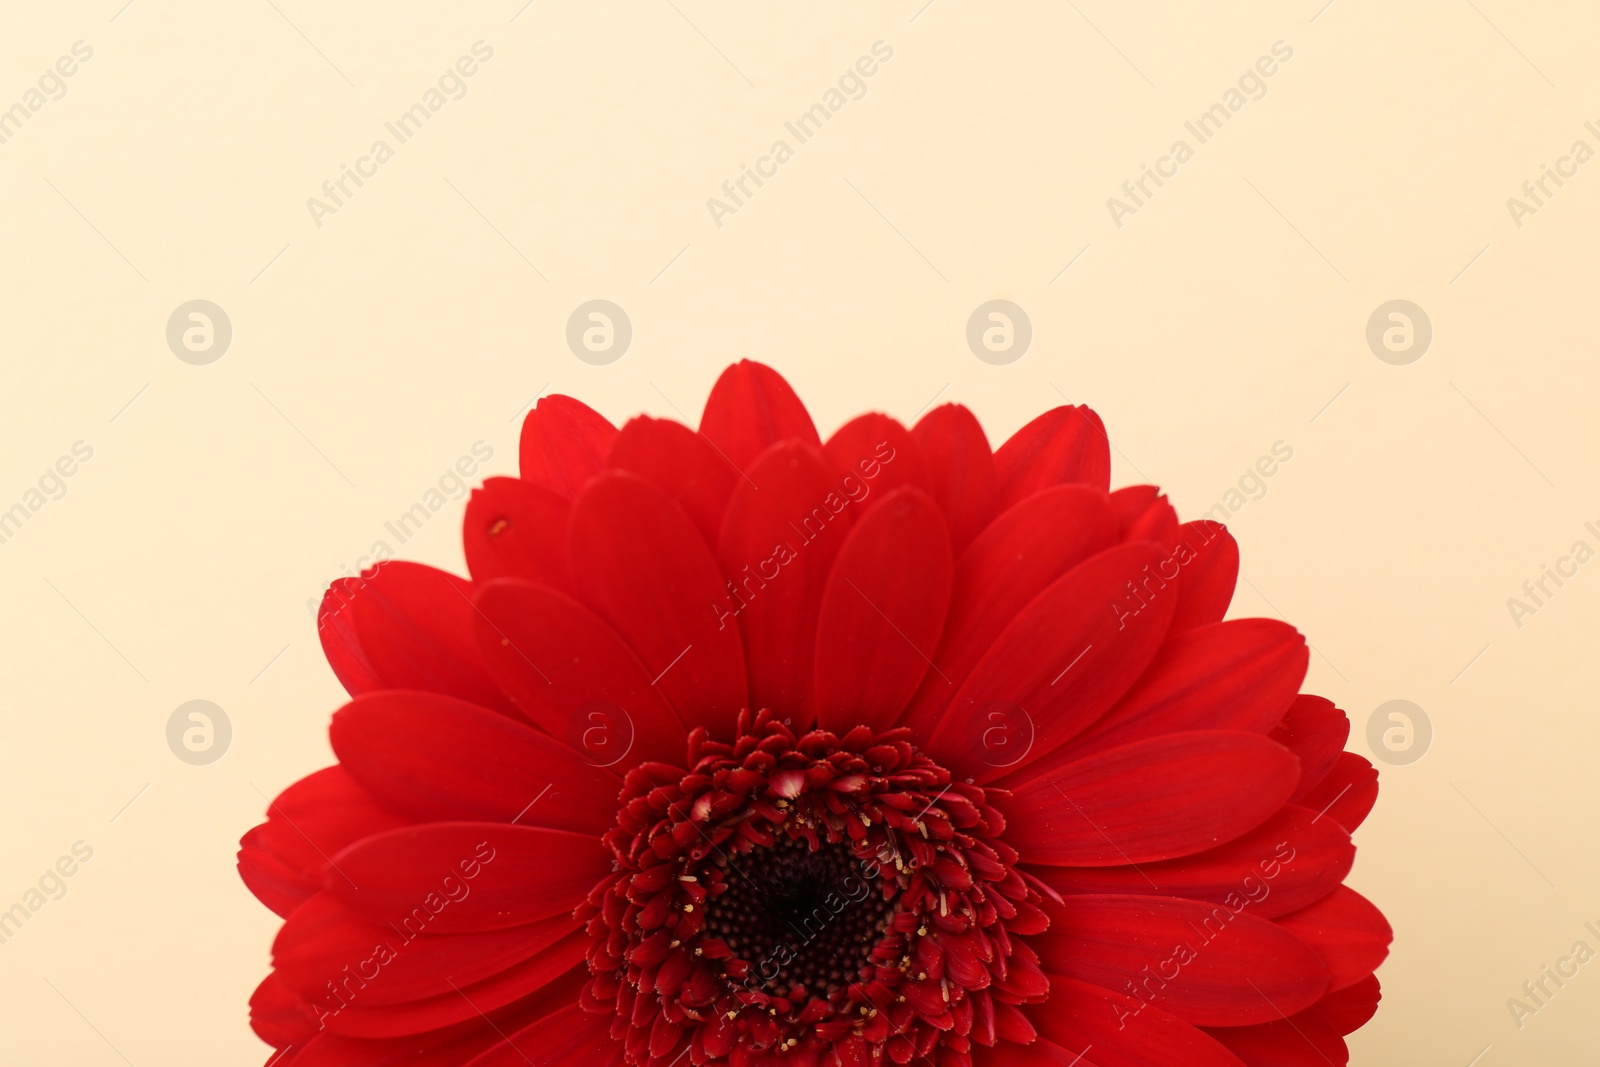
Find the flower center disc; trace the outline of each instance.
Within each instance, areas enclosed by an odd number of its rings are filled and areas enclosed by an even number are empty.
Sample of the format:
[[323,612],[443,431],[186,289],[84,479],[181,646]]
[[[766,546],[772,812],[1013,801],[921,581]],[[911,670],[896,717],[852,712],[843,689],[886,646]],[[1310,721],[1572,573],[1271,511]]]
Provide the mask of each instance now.
[[733,743],[712,740],[702,727],[689,736],[687,770],[652,763],[626,776],[617,826],[604,839],[616,863],[579,910],[591,938],[585,1008],[614,1016],[613,1031],[634,1067],[662,1067],[686,1052],[694,1065],[733,1063],[766,1063],[750,1053],[786,1054],[785,1063],[904,1064],[940,1049],[939,1063],[966,1063],[972,1044],[989,1045],[1028,1026],[1016,1006],[1044,998],[1049,987],[1032,950],[1012,935],[1037,933],[1047,925],[1036,894],[1015,868],[1019,856],[1000,839],[1005,819],[989,801],[1005,793],[963,782],[910,746],[908,731],[856,728],[843,737],[817,729],[797,737],[778,717],[766,711],[741,715]]
[[895,907],[876,886],[877,862],[857,858],[847,846],[825,842],[815,851],[791,838],[784,838],[771,848],[754,850],[732,867],[719,859],[724,888],[707,906],[706,935],[722,939],[734,956],[749,966],[748,980],[770,994],[803,1000],[809,997],[836,998],[847,982],[860,980],[874,946],[886,932]]

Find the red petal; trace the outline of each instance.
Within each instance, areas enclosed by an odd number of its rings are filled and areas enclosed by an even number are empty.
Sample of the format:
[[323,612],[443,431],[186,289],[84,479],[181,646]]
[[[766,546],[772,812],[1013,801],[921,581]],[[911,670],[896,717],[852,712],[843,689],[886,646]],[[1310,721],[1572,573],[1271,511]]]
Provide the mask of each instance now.
[[857,523],[846,538],[830,574],[820,607],[816,657],[816,696],[819,725],[842,736],[859,724],[881,731],[894,723],[927,671],[948,607],[954,563],[944,520],[934,501],[919,489],[908,487],[894,491]]
[[623,770],[652,759],[676,765],[684,759],[687,732],[636,656],[619,635],[589,609],[553,589],[527,582],[495,581],[479,590],[477,630],[483,660],[503,691],[532,722],[595,765]]
[[955,404],[946,404],[932,409],[917,422],[911,433],[922,455],[932,494],[945,513],[950,527],[953,548],[959,556],[997,512],[998,483],[989,443],[978,421],[966,407]]
[[473,633],[472,583],[435,568],[393,559],[364,572],[359,589],[340,614],[348,616],[362,656],[382,689],[419,689],[445,694],[510,714],[515,713],[480,662]]
[[1176,511],[1156,485],[1136,485],[1120,489],[1110,494],[1118,522],[1118,541],[1149,540],[1170,548],[1175,544],[1179,528]]
[[672,420],[638,417],[627,422],[611,448],[607,468],[630,471],[652,482],[680,506],[693,521],[708,545],[715,545],[730,494],[741,475],[730,459],[719,452],[706,436]]
[[349,773],[369,793],[392,808],[421,820],[502,821],[599,834],[613,826],[621,779],[567,745],[518,722],[452,698],[412,691],[387,691],[360,697],[335,714],[329,731],[334,750]]
[[699,430],[740,469],[747,472],[751,463],[770,446],[780,441],[795,440],[820,448],[821,441],[806,409],[789,385],[777,372],[762,364],[750,361],[740,361],[725,370],[714,385],[703,413]]
[[1359,827],[1374,806],[1378,793],[1378,773],[1368,759],[1354,753],[1340,752],[1334,767],[1320,783],[1297,802],[1339,822],[1351,834]]
[[1109,488],[1110,466],[1108,437],[1099,416],[1089,408],[1069,405],[1055,408],[1036,418],[1014,434],[993,454],[999,489],[999,506],[1004,509],[1049,486],[1065,483],[1083,483],[1104,491]]
[[823,449],[838,473],[870,487],[872,502],[864,503],[863,512],[897,489],[908,485],[927,492],[930,485],[920,451],[911,435],[901,423],[883,414],[868,413],[851,420],[832,435]]
[[1031,496],[990,523],[957,561],[948,621],[936,660],[939,670],[928,675],[904,722],[921,736],[931,733],[949,700],[1004,629],[1043,590],[1069,570],[1115,543],[1115,522],[1106,494],[1085,486],[1059,486]]
[[733,588],[748,669],[750,707],[770,708],[785,714],[806,717],[813,711],[812,682],[818,612],[828,573],[854,519],[855,503],[846,495],[826,459],[816,448],[793,441],[773,446],[749,466],[750,480],[736,486],[723,523],[717,554]]
[[406,1067],[457,1067],[482,1051],[500,1043],[504,1033],[515,1032],[533,1021],[570,1006],[577,995],[576,984],[583,979],[580,971],[574,981],[564,980],[549,984],[510,1007],[489,1011],[481,1022],[465,1024],[432,1033],[394,1038],[365,1039],[324,1031],[288,1056],[274,1056],[267,1067]]
[[1050,975],[1050,1000],[1029,1013],[1042,1035],[1061,1046],[1091,1050],[1102,1067],[1241,1067],[1238,1059],[1192,1025],[1134,996],[1060,975]]
[[1325,994],[1311,1010],[1320,1016],[1340,1034],[1349,1034],[1358,1029],[1374,1016],[1381,998],[1381,986],[1375,975],[1370,975],[1343,989]]
[[498,578],[516,578],[537,581],[565,590],[571,587],[566,548],[566,531],[571,502],[548,488],[518,479],[497,477],[488,479],[481,488],[474,490],[467,506],[464,524],[464,548],[469,571],[478,583]]
[[1172,898],[1141,896],[1070,897],[1063,908],[1052,907],[1052,930],[1031,940],[1047,970],[1118,991],[1133,989],[1161,1009],[1198,1026],[1235,1026],[1266,1022],[1300,1011],[1315,1001],[1327,985],[1327,971],[1315,952],[1288,931],[1243,909]]
[[259,899],[280,916],[286,916],[321,888],[327,869],[327,858],[358,839],[405,825],[407,821],[378,805],[341,767],[329,767],[314,773],[288,787],[269,804],[267,821],[251,830],[242,838],[238,864],[242,878]]
[[971,1063],[978,1067],[1097,1067],[1097,1062],[1086,1059],[1084,1053],[1072,1051],[1045,1039],[1037,1039],[1030,1044],[1022,1045],[1004,1041],[992,1047],[977,1046],[971,1049]]
[[464,1067],[527,1067],[530,1062],[541,1067],[621,1067],[624,1061],[624,1044],[609,1038],[610,1020],[605,1016],[587,1013],[575,1004],[504,1038],[494,1047],[468,1062]]
[[[273,942],[274,972],[291,988],[326,1011],[339,1008],[326,986],[331,980],[337,992],[350,973],[351,988],[343,990],[359,1006],[389,1006],[452,993],[450,983],[465,987],[494,977],[539,954],[579,928],[579,920],[562,914],[538,923],[510,929],[458,934],[437,934],[415,922],[397,929],[364,918],[323,891],[291,915]],[[473,883],[456,877],[456,892],[470,894]]]
[[[365,838],[333,857],[324,887],[362,915],[401,928],[409,917],[436,933],[459,933],[524,925],[571,911],[610,870],[610,856],[595,837],[541,828],[477,822],[449,822],[406,827]],[[472,880],[471,894],[458,902],[448,898],[444,879]]]
[[1297,803],[1328,775],[1337,762],[1349,735],[1350,725],[1345,713],[1324,697],[1304,694],[1296,697],[1270,736],[1293,751],[1301,762],[1301,779],[1293,799]]
[[348,610],[364,583],[361,577],[346,577],[333,581],[326,590],[318,610],[318,636],[326,658],[335,675],[349,694],[353,696],[384,687],[364,653],[355,628],[353,611]]
[[1345,1067],[1349,1060],[1348,1049],[1338,1033],[1312,1012],[1302,1012],[1292,1017],[1249,1027],[1216,1028],[1206,1031],[1216,1040],[1227,1047],[1249,1067]]
[[303,1044],[318,1032],[317,1013],[305,1000],[290,989],[277,974],[271,974],[257,987],[249,1001],[251,1027],[260,1038],[278,1048]]
[[1231,898],[1251,901],[1252,913],[1268,919],[1287,914],[1317,901],[1336,888],[1351,869],[1355,851],[1348,834],[1331,819],[1315,820],[1315,812],[1289,804],[1264,824],[1227,844],[1184,858],[1135,866],[1047,868],[1036,873],[1061,893],[1155,894],[1220,903]]
[[[485,1014],[552,986],[584,961],[591,939],[587,933],[577,929],[557,943],[471,986],[444,974],[437,977],[450,979],[443,992],[431,997],[387,1006],[359,997],[327,1021],[329,1031],[367,1038],[385,1038],[408,1034],[422,1034],[458,1024],[472,1023],[478,1029]],[[564,999],[570,1004],[578,995],[578,988],[568,988]]]
[[1020,786],[1008,807],[1008,841],[1028,862],[1056,866],[1115,866],[1193,855],[1239,837],[1264,822],[1286,801],[1298,778],[1298,763],[1287,750],[1259,735],[1224,731],[1194,731],[1151,738],[1092,756]]
[[520,443],[520,474],[525,481],[548,488],[564,498],[574,498],[588,479],[600,473],[617,431],[608,420],[578,400],[560,394],[543,397],[525,418]]
[[723,579],[707,546],[683,511],[642,478],[623,472],[610,472],[592,481],[575,502],[569,535],[574,579],[582,598],[627,641],[670,704],[689,720],[727,734],[747,702],[743,648]]
[[1356,891],[1341,885],[1317,903],[1278,920],[1279,925],[1293,933],[1316,950],[1323,959],[1330,973],[1329,991],[1341,990],[1369,976],[1386,957],[1393,938],[1392,929],[1380,911]]
[[1198,729],[1222,729],[1267,733],[1281,718],[1294,699],[1306,671],[1309,653],[1303,638],[1293,627],[1273,619],[1240,619],[1199,627],[1171,637],[1134,688],[1102,719],[1073,744],[1073,754],[1079,756],[1168,732]]
[[[928,751],[946,764],[988,780],[1050,753],[1090,724],[1127,691],[1154,656],[1165,633],[1175,599],[1155,587],[1161,580],[1153,571],[1161,564],[1160,548],[1147,542],[1114,547],[1073,568],[1036,597],[997,639],[961,687],[927,744]],[[1031,748],[1023,744],[1021,756],[986,751],[985,731],[996,709],[1008,716],[1021,713],[1032,730]],[[1128,591],[1136,578],[1149,584],[1146,602]]]
[[1237,543],[1222,525],[1208,519],[1182,524],[1177,532],[1178,558],[1182,566],[1178,592],[1178,603],[1172,626],[1174,633],[1193,627],[1221,621],[1231,601],[1239,571],[1239,553]]

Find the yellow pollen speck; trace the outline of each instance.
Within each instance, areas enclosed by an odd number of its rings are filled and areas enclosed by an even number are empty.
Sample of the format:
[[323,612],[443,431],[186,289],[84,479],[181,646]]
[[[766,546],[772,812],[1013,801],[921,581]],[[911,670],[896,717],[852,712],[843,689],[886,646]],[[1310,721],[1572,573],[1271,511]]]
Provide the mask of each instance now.
[[691,904],[686,904],[683,909],[685,913],[694,912],[694,906]]

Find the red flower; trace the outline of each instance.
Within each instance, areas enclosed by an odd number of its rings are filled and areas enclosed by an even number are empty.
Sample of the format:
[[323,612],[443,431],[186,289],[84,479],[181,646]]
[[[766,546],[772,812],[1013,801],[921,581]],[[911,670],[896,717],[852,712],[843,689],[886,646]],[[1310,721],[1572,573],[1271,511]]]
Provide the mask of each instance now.
[[1378,785],[1370,763],[1342,750],[1350,725],[1329,700],[1297,693],[1308,663],[1304,639],[1274,619],[1223,620],[1238,572],[1237,545],[1215,522],[1182,523],[1153,486],[1109,491],[1108,439],[1092,410],[1063,406],[1038,417],[993,453],[970,411],[947,404],[908,429],[880,414],[854,419],[824,444],[789,386],[766,366],[741,362],[719,378],[697,433],[675,422],[637,417],[619,431],[576,399],[545,398],[524,424],[520,479],[491,478],[467,505],[465,541],[471,580],[396,561],[331,587],[318,620],[328,660],[352,696],[330,727],[338,763],[289,787],[243,841],[239,869],[253,892],[286,919],[251,1014],[277,1065],[668,1066],[676,1063],[832,1067],[892,1064],[1146,1067],[1347,1063],[1343,1037],[1372,1016],[1391,930],[1377,909],[1342,883]]

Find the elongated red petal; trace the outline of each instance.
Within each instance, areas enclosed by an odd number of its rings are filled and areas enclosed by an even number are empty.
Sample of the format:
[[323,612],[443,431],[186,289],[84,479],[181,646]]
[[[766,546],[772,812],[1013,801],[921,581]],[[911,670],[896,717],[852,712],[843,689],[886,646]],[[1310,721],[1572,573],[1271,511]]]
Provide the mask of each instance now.
[[441,570],[407,561],[390,560],[363,574],[358,590],[340,613],[347,615],[361,654],[381,688],[422,690],[452,696],[509,714],[516,714],[480,662],[474,637],[471,583]]
[[335,580],[327,589],[319,606],[317,621],[319,642],[333,673],[351,696],[385,687],[364,653],[355,625],[354,612],[348,610],[364,583],[361,577],[348,577]]
[[1082,483],[1104,491],[1108,489],[1110,473],[1109,442],[1102,422],[1097,414],[1086,407],[1068,405],[1055,408],[1038,417],[1020,429],[995,452],[994,459],[999,489],[999,504],[1002,509],[1012,506],[1034,492],[1062,483]]
[[723,579],[709,549],[683,511],[642,478],[615,470],[593,480],[575,502],[569,534],[575,584],[583,600],[629,643],[668,702],[693,721],[727,733],[739,712],[747,703],[743,645]]
[[1292,750],[1301,761],[1301,779],[1292,799],[1297,803],[1322,781],[1336,764],[1348,738],[1350,725],[1346,714],[1326,698],[1302,693],[1291,703],[1283,719],[1273,730],[1270,737]]
[[251,1027],[259,1037],[277,1048],[303,1044],[315,1036],[319,1028],[316,1012],[306,1000],[288,987],[275,972],[258,985],[249,1002]]
[[[1158,546],[1144,542],[1110,548],[1069,571],[1036,597],[997,638],[953,699],[927,743],[928,751],[947,764],[976,775],[980,781],[991,780],[1050,753],[1087,727],[1129,689],[1159,648],[1175,599],[1156,588],[1161,552]],[[997,709],[1005,715],[1019,708],[1031,729],[1031,743],[1020,754],[997,756],[982,744],[987,721]],[[1145,601],[1129,590],[1150,588]]]
[[1327,985],[1328,973],[1318,954],[1287,930],[1242,908],[1179,899],[1148,896],[1088,896],[1071,898],[1053,913],[1053,927],[1033,942],[1047,971],[1145,998],[1160,1009],[1198,1026],[1235,1026],[1269,1022],[1302,1010],[1316,1001]]
[[672,420],[638,417],[628,421],[613,444],[607,462],[608,468],[629,471],[649,480],[679,505],[695,524],[707,544],[715,546],[730,494],[742,475],[731,459],[720,453],[706,436]]
[[1324,960],[1330,974],[1329,991],[1336,991],[1352,985],[1371,974],[1386,957],[1393,937],[1392,929],[1380,911],[1360,894],[1346,886],[1339,886],[1318,902],[1278,920],[1279,924],[1313,947]]
[[948,622],[935,660],[939,669],[927,676],[903,723],[923,734],[930,733],[950,700],[1000,634],[1035,597],[1066,572],[1115,542],[1115,521],[1106,494],[1085,486],[1067,485],[1037,493],[1007,511],[988,525],[957,561]]
[[1377,771],[1366,758],[1354,753],[1340,752],[1333,768],[1317,785],[1298,800],[1300,804],[1318,811],[1322,816],[1332,818],[1352,833],[1360,826],[1375,804],[1379,788]]
[[464,1067],[526,1067],[531,1062],[541,1067],[619,1067],[623,1062],[624,1046],[608,1036],[609,1020],[602,1016],[588,1013],[574,1005],[505,1037],[492,1048],[466,1063]]
[[[595,837],[541,828],[479,822],[439,822],[393,830],[362,839],[332,858],[324,887],[358,913],[403,929],[408,920],[441,934],[517,927],[571,911],[610,869],[610,857]],[[446,879],[471,883],[471,894],[463,899],[452,900]]]
[[953,547],[959,556],[997,512],[999,488],[994,461],[986,435],[970,410],[959,404],[946,404],[932,409],[917,422],[911,433],[922,455],[932,495],[945,513],[950,527]]
[[1169,548],[1174,545],[1180,529],[1176,511],[1156,485],[1136,485],[1122,488],[1110,494],[1112,504],[1117,516],[1119,541],[1149,540]]
[[[582,964],[590,940],[582,930],[574,930],[550,947],[534,953],[514,965],[472,985],[463,985],[458,979],[439,983],[445,990],[428,998],[387,1005],[356,997],[348,1007],[327,1019],[329,1031],[367,1038],[382,1038],[410,1034],[421,1034],[471,1022],[481,1022],[484,1012],[496,1010],[549,986]],[[577,997],[577,990],[567,992],[568,1003]]]
[[1109,893],[1172,896],[1212,902],[1249,900],[1253,914],[1272,919],[1310,905],[1335,889],[1351,869],[1355,851],[1348,834],[1331,819],[1316,820],[1314,811],[1288,804],[1264,824],[1226,844],[1181,859],[1121,866],[1041,868],[1037,874],[1062,894]]
[[327,869],[327,859],[354,841],[406,825],[406,820],[376,803],[342,767],[333,766],[316,772],[289,786],[268,805],[268,820],[249,831],[242,839],[238,863],[242,879],[257,897],[280,916],[287,916],[321,888]]
[[1340,1034],[1349,1034],[1360,1028],[1374,1016],[1381,998],[1381,987],[1376,975],[1370,975],[1344,988],[1325,994],[1310,1010],[1319,1015]]
[[842,736],[860,724],[882,731],[894,723],[927,671],[949,600],[954,565],[947,531],[940,511],[927,493],[909,486],[893,492],[851,529],[830,572],[820,606],[815,663],[818,717],[820,726]]
[[[450,982],[465,987],[493,977],[544,951],[578,929],[579,921],[565,914],[532,924],[503,930],[438,935],[414,920],[408,927],[394,928],[359,915],[327,892],[319,893],[289,917],[273,943],[273,965],[279,978],[302,996],[328,1010],[339,1007],[327,986],[331,981],[336,992],[353,974],[352,987],[343,991],[364,1006],[403,1004],[451,992]],[[456,875],[455,893],[470,895],[473,883]]]
[[[1005,1042],[994,1047],[976,1046],[971,1053],[971,1062],[978,1067],[1097,1067],[1097,1061],[1087,1060],[1085,1051],[1074,1051],[1043,1038],[1026,1045]],[[864,1058],[860,1067],[868,1067]]]
[[497,581],[483,586],[478,593],[476,628],[483,660],[504,692],[533,723],[596,765],[624,770],[648,760],[676,761],[682,759],[687,732],[658,686],[654,686],[643,664],[618,634],[592,611],[560,592],[531,582]]
[[1137,997],[1059,974],[1050,975],[1050,1001],[1029,1013],[1042,1036],[1064,1047],[1089,1050],[1103,1067],[1241,1067],[1239,1059],[1193,1025]]
[[467,507],[464,523],[464,546],[467,563],[474,580],[480,583],[497,578],[513,578],[537,581],[566,591],[571,585],[566,548],[566,526],[571,502],[549,488],[516,478],[489,478],[480,489],[474,490]]
[[787,715],[809,716],[814,710],[812,687],[818,611],[829,572],[854,519],[853,503],[822,453],[812,446],[790,440],[767,449],[749,468],[750,480],[736,486],[725,517],[717,549],[723,572],[734,588],[737,619],[748,666],[749,698],[753,708],[771,708]]
[[519,453],[521,478],[529,482],[546,488],[565,498],[574,498],[587,480],[600,472],[617,432],[610,422],[583,403],[573,398],[557,394],[542,398],[527,415],[522,430]]
[[449,697],[410,691],[387,691],[362,696],[335,714],[330,730],[333,749],[348,772],[367,792],[387,805],[420,820],[503,821],[600,834],[616,822],[610,810],[620,792],[621,778],[565,743],[505,717]]
[[456,1067],[502,1042],[504,1033],[514,1033],[535,1021],[572,1006],[577,981],[565,979],[546,984],[532,995],[504,1008],[487,1010],[481,1025],[460,1025],[425,1034],[373,1039],[347,1036],[325,1029],[303,1046],[288,1051],[287,1055],[275,1054],[268,1067]]
[[1178,603],[1171,628],[1173,633],[1223,620],[1235,590],[1240,561],[1237,543],[1221,524],[1206,519],[1183,524],[1176,533],[1177,557],[1181,565],[1178,587]]
[[857,417],[840,428],[826,442],[824,452],[838,474],[870,488],[870,498],[861,500],[863,513],[898,488],[909,486],[928,492],[930,484],[920,449],[908,430],[899,422],[883,414],[869,413]]
[[781,441],[794,440],[820,448],[821,442],[807,410],[786,381],[774,369],[746,359],[728,367],[717,380],[709,396],[701,419],[700,430],[740,469],[748,473],[749,465],[770,446]]
[[1194,729],[1225,729],[1266,733],[1280,720],[1294,699],[1305,674],[1309,653],[1302,635],[1286,624],[1274,619],[1239,619],[1196,628],[1171,637],[1138,683],[1106,716],[1074,743],[1075,753],[1086,754],[1163,733]]
[[1159,736],[1092,756],[1020,786],[1010,806],[1007,840],[1033,863],[1057,866],[1116,866],[1193,855],[1237,838],[1264,822],[1286,801],[1298,778],[1297,760],[1285,749],[1262,736],[1230,731],[1193,731]]
[[1207,1031],[1215,1040],[1229,1048],[1248,1067],[1346,1067],[1349,1061],[1348,1049],[1340,1035],[1313,1011],[1305,1011],[1288,1018],[1246,1027],[1213,1028]]

